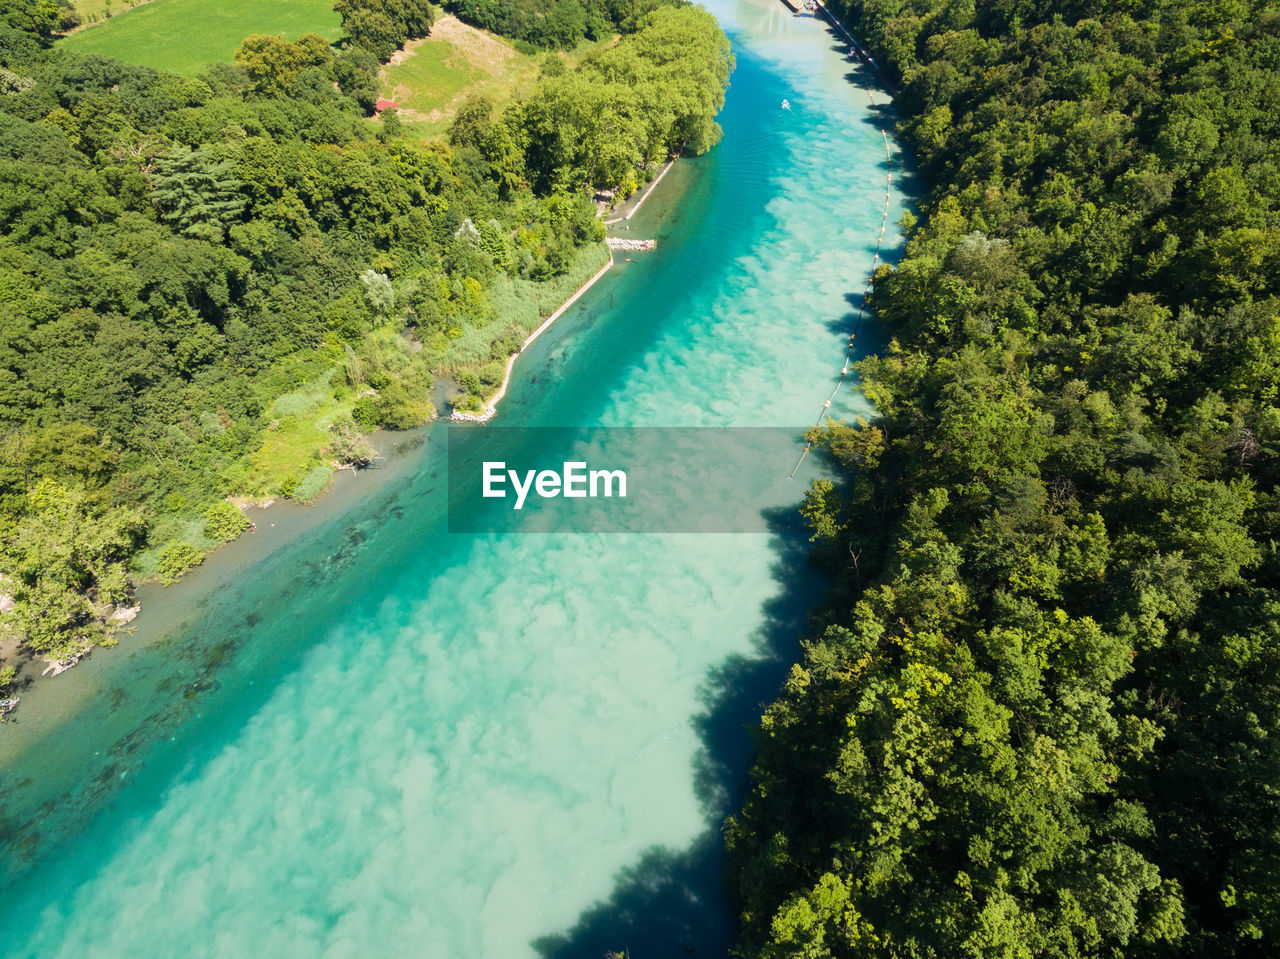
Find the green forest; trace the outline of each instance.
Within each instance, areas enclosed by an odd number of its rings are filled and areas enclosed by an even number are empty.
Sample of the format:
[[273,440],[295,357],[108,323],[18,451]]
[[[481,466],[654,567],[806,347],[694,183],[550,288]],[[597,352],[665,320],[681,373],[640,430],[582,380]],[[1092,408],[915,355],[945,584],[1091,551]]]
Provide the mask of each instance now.
[[831,4],[898,85],[897,118],[929,188],[899,264],[879,269],[872,297],[889,345],[858,368],[879,418],[821,431],[842,481],[814,484],[804,503],[816,557],[839,583],[782,691],[757,728],[758,756],[743,809],[726,824],[743,957],[1235,957],[1273,955],[1280,938],[1280,502],[1280,13],[1271,2],[1146,0],[1100,5],[1054,0],[836,0]]
[[57,658],[112,639],[113,616],[141,577],[171,582],[248,524],[229,496],[315,498],[341,466],[366,466],[372,454],[363,434],[378,427],[411,428],[432,418],[436,377],[458,408],[476,408],[502,378],[504,362],[533,328],[608,258],[591,193],[600,188],[632,189],[674,150],[702,151],[714,141],[732,60],[724,35],[710,14],[682,3],[605,5],[622,38],[569,73],[542,78],[530,97],[497,111],[483,100],[473,100],[445,142],[406,135],[393,112],[373,118],[379,65],[399,45],[430,30],[434,11],[421,0],[341,0],[344,38],[334,47],[318,36],[246,36],[234,58],[192,78],[59,49],[56,34],[73,20],[65,4],[20,0],[0,11],[0,591],[12,605],[0,629],[33,653]]
[[643,16],[657,7],[664,0],[446,0],[446,8],[464,21],[480,28],[504,35],[532,48],[549,47],[570,48],[584,39],[604,40],[618,31],[634,32]]

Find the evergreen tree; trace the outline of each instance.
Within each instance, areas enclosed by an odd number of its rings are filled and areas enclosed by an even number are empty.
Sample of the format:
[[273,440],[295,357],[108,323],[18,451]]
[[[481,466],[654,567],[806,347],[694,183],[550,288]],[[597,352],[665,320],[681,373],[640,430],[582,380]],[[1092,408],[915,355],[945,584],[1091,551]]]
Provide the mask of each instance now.
[[222,238],[229,226],[238,220],[245,211],[248,199],[244,192],[245,184],[236,176],[234,163],[215,148],[192,148],[179,146],[167,157],[157,160],[152,177],[152,198],[165,220],[173,224],[183,234],[194,238],[216,240]]

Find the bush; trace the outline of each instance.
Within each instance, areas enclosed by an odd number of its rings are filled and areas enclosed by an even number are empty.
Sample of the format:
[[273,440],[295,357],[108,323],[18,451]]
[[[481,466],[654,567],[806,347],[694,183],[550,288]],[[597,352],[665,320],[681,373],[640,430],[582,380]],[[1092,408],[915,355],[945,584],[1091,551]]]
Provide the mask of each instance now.
[[495,391],[501,384],[506,374],[506,365],[504,361],[496,360],[483,366],[479,372],[480,382],[487,391]]
[[499,382],[505,372],[505,362],[508,357],[519,351],[526,337],[521,329],[514,324],[508,324],[495,337],[492,344],[490,355],[493,360],[497,361],[503,372],[498,375]]
[[219,542],[226,542],[234,539],[249,526],[249,521],[242,511],[233,504],[225,501],[220,501],[210,506],[205,513],[204,535],[209,539]]
[[414,390],[403,383],[396,382],[388,386],[381,396],[380,409],[382,425],[394,429],[409,429],[429,421],[435,416],[435,408],[427,398],[424,391]]
[[203,563],[204,556],[198,548],[184,541],[175,541],[167,545],[160,555],[157,570],[161,583],[166,586],[176,582],[185,572]]
[[394,291],[389,278],[384,274],[367,268],[358,276],[364,286],[367,299],[370,305],[377,314],[386,316],[394,306],[395,298]]
[[379,404],[376,397],[366,395],[359,398],[354,405],[352,411],[352,418],[359,428],[366,432],[371,432],[381,424],[381,413]]

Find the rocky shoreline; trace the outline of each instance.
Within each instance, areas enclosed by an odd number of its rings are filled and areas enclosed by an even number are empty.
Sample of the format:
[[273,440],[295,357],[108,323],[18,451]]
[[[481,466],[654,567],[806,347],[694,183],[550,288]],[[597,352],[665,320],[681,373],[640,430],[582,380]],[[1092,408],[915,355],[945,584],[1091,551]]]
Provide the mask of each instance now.
[[643,239],[645,240],[611,237],[607,237],[606,242],[610,249],[616,251],[650,251],[656,249],[657,243],[655,239]]

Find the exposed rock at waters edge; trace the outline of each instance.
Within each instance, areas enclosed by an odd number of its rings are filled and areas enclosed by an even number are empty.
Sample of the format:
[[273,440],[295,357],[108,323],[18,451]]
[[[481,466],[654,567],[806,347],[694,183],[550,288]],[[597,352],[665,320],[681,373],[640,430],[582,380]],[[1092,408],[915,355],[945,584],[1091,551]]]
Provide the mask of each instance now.
[[92,647],[86,647],[65,658],[58,660],[45,660],[48,664],[45,669],[41,672],[40,676],[57,676],[76,665],[91,652]]
[[611,250],[634,251],[650,251],[656,249],[656,239],[636,239],[609,237],[605,240]]
[[106,621],[109,626],[121,626],[126,625],[134,620],[140,611],[140,605],[132,606],[119,606],[107,617]]

